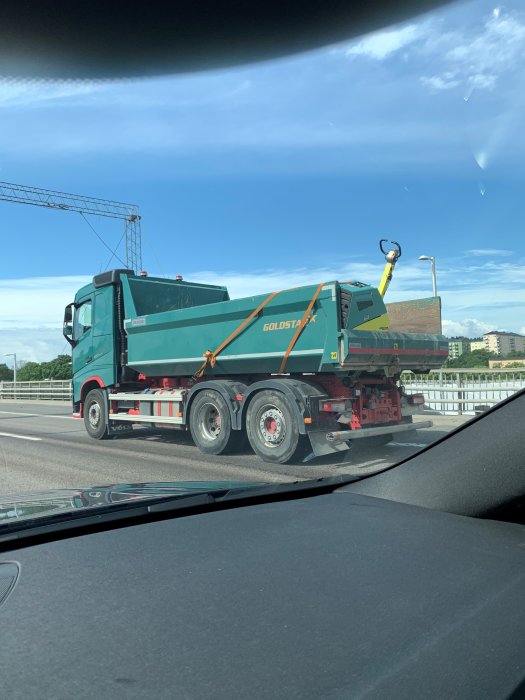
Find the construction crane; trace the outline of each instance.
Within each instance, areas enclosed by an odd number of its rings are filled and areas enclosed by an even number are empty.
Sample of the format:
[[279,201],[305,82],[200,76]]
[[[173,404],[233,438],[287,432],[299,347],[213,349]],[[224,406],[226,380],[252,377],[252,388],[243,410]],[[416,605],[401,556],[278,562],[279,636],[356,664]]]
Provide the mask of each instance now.
[[95,215],[124,220],[125,224],[126,266],[138,273],[142,270],[141,219],[136,205],[54,191],[45,189],[0,182],[0,200],[61,210],[78,212],[82,215]]

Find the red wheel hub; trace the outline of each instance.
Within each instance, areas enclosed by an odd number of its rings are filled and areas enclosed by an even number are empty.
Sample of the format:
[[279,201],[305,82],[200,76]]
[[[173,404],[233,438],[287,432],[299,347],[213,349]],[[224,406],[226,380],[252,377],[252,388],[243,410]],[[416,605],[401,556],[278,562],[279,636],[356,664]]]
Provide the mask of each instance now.
[[275,434],[277,430],[277,425],[276,420],[272,417],[268,417],[265,422],[265,428],[267,432],[271,435]]

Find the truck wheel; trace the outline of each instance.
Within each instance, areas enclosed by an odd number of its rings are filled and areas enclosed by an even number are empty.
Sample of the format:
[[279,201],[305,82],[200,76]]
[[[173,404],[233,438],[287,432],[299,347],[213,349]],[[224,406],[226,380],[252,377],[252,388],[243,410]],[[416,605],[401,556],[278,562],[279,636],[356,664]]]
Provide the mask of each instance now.
[[108,426],[105,401],[103,392],[99,389],[93,389],[87,395],[84,405],[84,422],[86,430],[90,437],[99,440],[109,438]]
[[300,434],[296,418],[285,396],[279,392],[267,391],[262,391],[253,398],[248,407],[246,417],[246,428],[249,441],[255,453],[261,457],[264,461],[282,464],[298,459],[305,454],[308,448],[308,440],[306,436]]
[[196,397],[190,408],[189,424],[191,435],[197,447],[206,454],[221,454],[235,450],[242,440],[241,431],[233,431],[230,412],[227,402],[221,394],[213,390],[202,390]]

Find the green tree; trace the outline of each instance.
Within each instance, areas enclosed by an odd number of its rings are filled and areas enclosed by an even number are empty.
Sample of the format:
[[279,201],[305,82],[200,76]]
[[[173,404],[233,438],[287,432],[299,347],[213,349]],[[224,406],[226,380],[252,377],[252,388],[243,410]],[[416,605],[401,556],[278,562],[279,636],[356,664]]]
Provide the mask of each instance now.
[[32,362],[28,362],[17,371],[17,381],[38,381],[42,379],[42,372],[40,363]]
[[48,362],[39,363],[33,362],[29,362],[19,369],[17,373],[17,380],[22,381],[64,380],[70,380],[72,375],[71,370],[71,357],[68,355],[60,355]]
[[509,353],[503,356],[502,355],[502,359],[524,359],[525,357],[525,353],[522,351],[513,351]]
[[14,377],[14,373],[12,369],[11,369],[4,363],[0,365],[0,381],[12,381]]
[[449,368],[479,368],[488,367],[488,361],[491,359],[498,359],[497,355],[486,350],[474,350],[476,351],[464,353],[456,358],[447,360],[444,367]]
[[59,355],[55,359],[41,365],[43,379],[62,380],[66,380],[71,379],[72,374],[71,371],[71,357],[68,355]]

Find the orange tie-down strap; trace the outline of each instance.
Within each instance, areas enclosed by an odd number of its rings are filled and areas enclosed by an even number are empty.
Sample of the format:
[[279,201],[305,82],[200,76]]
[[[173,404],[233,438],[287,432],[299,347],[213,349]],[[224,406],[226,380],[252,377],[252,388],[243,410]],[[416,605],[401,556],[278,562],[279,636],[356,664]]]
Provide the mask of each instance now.
[[250,322],[253,318],[257,316],[264,307],[280,292],[276,291],[271,294],[246,318],[214,352],[207,350],[204,354],[205,360],[201,366],[194,375],[195,379],[202,378],[208,364],[213,368],[216,364],[216,359],[219,354]]
[[325,283],[319,284],[308,306],[284,355],[279,371],[280,374],[284,373],[285,368],[288,358],[300,335],[308,322],[314,305]]

